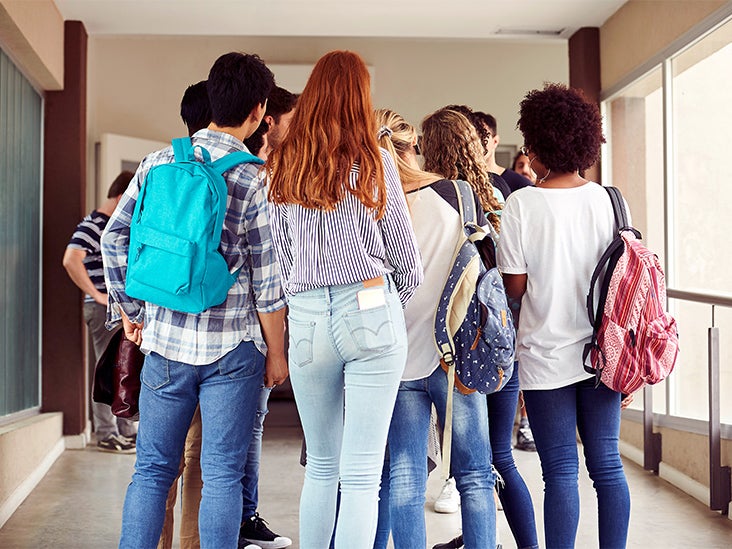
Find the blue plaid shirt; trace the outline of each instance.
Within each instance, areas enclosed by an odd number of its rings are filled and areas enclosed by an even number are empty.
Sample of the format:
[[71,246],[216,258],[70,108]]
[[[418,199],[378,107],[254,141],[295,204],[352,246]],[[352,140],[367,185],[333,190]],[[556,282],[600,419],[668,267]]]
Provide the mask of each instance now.
[[[242,266],[237,282],[229,290],[225,303],[197,314],[182,313],[130,298],[125,294],[125,281],[128,253],[130,225],[140,187],[151,167],[175,161],[172,146],[146,156],[140,165],[132,181],[111,218],[102,236],[102,252],[109,299],[107,314],[107,328],[111,329],[121,322],[120,307],[132,322],[144,321],[142,348],[144,353],[155,352],[170,360],[196,365],[209,364],[222,357],[244,341],[253,341],[261,352],[267,353],[257,314],[273,312],[285,306],[280,274],[271,240],[264,178],[257,164],[242,164],[225,173],[228,189],[227,208],[220,249],[232,271]],[[204,129],[193,135],[193,146],[200,145],[208,150],[213,161],[232,151],[247,151],[243,143],[231,135]]]

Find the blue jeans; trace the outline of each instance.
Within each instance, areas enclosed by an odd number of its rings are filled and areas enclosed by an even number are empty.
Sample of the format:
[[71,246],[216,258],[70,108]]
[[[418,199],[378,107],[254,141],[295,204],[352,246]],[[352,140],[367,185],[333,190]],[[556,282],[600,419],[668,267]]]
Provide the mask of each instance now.
[[242,480],[243,492],[243,500],[242,519],[245,520],[251,517],[256,513],[258,505],[258,485],[264,423],[265,418],[268,412],[268,401],[272,388],[261,385],[258,397],[256,415],[252,434],[252,438],[247,451],[247,458],[244,473]]
[[385,278],[386,305],[359,311],[356,294],[364,288],[362,283],[321,288],[296,294],[289,299],[289,356],[291,381],[307,444],[307,464],[300,504],[300,548],[305,549],[320,549],[328,547],[334,527],[339,477],[341,494],[335,538],[335,548],[372,549],[377,523],[377,502],[387,434],[397,390],[406,360],[406,332],[402,309],[391,279]]
[[529,491],[515,464],[512,452],[512,439],[519,394],[518,364],[516,364],[511,378],[503,389],[487,396],[490,437],[493,464],[504,482],[503,487],[499,489],[499,495],[507,521],[510,527],[518,549],[539,548],[533,506]]
[[[431,407],[434,402],[440,423],[444,426],[447,391],[447,375],[441,368],[437,368],[427,379],[401,382],[389,432],[388,445],[391,465],[390,478],[390,505],[392,534],[395,549],[426,547],[426,535],[424,510],[427,475],[427,446]],[[463,536],[466,549],[483,549],[496,547],[496,510],[493,492],[495,480],[490,461],[491,452],[486,397],[479,393],[464,395],[455,390],[453,404],[453,432],[451,462],[457,487],[460,493]]]
[[236,549],[242,506],[242,479],[247,450],[251,437],[258,395],[264,373],[264,357],[251,342],[242,342],[239,346],[210,365],[196,366],[168,360],[154,352],[146,357],[141,376],[142,384],[139,401],[140,415],[135,470],[124,503],[120,549],[151,549],[157,546],[163,524],[167,494],[178,472],[186,435],[196,407],[199,402],[202,421],[201,463],[203,486],[199,517],[200,546],[205,549]]
[[604,549],[625,548],[630,512],[630,497],[618,446],[620,423],[620,394],[604,386],[594,387],[594,378],[556,389],[524,391],[525,403],[541,464],[545,486],[544,511],[544,524],[546,547],[553,549],[574,548],[580,510],[578,480],[579,464],[576,437],[577,431],[583,445],[586,466],[597,494],[599,533],[599,548]]

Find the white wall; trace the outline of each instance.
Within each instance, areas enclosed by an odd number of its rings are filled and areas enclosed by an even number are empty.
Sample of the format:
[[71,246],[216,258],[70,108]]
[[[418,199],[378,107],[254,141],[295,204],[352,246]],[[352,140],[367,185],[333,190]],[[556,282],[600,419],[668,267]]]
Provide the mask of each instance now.
[[[103,132],[163,141],[185,134],[185,129],[178,115],[180,99],[186,86],[205,78],[211,65],[219,55],[233,50],[259,54],[269,64],[314,64],[321,55],[336,48],[357,51],[373,69],[375,74],[373,95],[375,107],[392,107],[414,124],[419,124],[425,115],[448,103],[463,103],[497,116],[502,143],[522,145],[521,137],[515,129],[519,102],[527,90],[542,86],[544,81],[568,81],[567,41],[465,41],[399,39],[192,37],[91,37],[89,41],[88,106],[90,175],[93,179],[93,146]],[[101,182],[100,188],[110,183]]]

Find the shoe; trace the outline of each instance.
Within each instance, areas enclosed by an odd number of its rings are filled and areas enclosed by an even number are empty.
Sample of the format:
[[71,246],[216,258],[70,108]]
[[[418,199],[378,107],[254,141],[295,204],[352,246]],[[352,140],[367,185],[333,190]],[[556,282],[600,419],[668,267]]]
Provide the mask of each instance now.
[[136,445],[136,443],[137,433],[134,434],[129,436],[125,435],[119,435],[120,437],[125,439],[131,442]]
[[454,478],[449,478],[445,483],[440,494],[434,504],[434,511],[438,513],[454,513],[458,511],[460,503],[460,496],[455,484]]
[[252,544],[249,544],[245,546],[244,545],[243,549],[262,549],[260,546]]
[[434,545],[432,549],[459,549],[464,546],[463,541],[463,536],[461,535],[448,542],[440,544]]
[[111,434],[97,442],[97,448],[99,451],[124,454],[131,454],[136,452],[136,444],[125,438],[115,434]]
[[517,434],[517,440],[515,448],[519,450],[534,452],[536,451],[536,447],[531,430],[528,424],[520,425]]
[[[292,544],[292,540],[284,536],[280,536],[269,529],[265,520],[260,517],[257,512],[251,517],[247,518],[241,525],[239,535],[239,549],[245,549],[254,547],[258,547],[262,549],[280,549],[288,547]],[[253,547],[247,544],[255,544]]]

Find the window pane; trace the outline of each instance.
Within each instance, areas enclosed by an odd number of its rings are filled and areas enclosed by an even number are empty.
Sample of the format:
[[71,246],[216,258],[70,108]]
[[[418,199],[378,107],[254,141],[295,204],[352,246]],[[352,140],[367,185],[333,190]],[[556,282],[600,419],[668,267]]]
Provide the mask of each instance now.
[[39,253],[40,223],[41,98],[4,53],[0,50],[0,416],[39,406]]
[[611,159],[610,179],[607,183],[620,188],[630,207],[633,225],[643,234],[646,245],[657,253],[663,263],[664,245],[663,163],[662,77],[660,68],[653,71],[626,89],[606,105],[608,122],[610,127],[609,136]]
[[674,59],[672,63],[673,70],[674,184],[674,251],[672,281],[674,287],[686,290],[698,290],[731,294],[732,247],[729,243],[728,215],[732,200],[732,165],[729,161],[729,140],[732,123],[732,103],[729,99],[732,82],[732,23],[728,23]]

